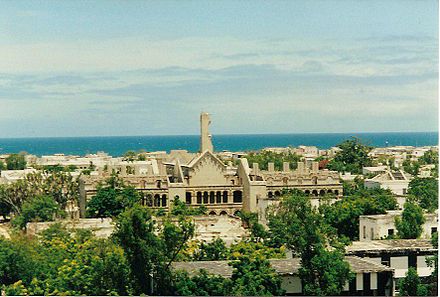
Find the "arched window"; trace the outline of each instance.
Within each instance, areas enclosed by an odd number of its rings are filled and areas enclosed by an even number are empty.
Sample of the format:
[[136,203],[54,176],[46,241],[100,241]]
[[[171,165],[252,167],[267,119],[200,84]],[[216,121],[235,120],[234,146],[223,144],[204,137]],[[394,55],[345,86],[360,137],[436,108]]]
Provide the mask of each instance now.
[[221,202],[222,196],[221,198],[221,193],[222,192],[218,191],[216,193],[216,203],[220,204],[222,201]]
[[208,198],[209,200],[208,196],[209,198],[208,193],[206,190],[204,193],[203,191],[203,202],[204,204],[208,204]]
[[223,203],[228,203],[228,191],[223,191]]
[[197,194],[197,204],[202,204],[202,193],[201,192],[197,192],[196,196]]
[[325,196],[325,190],[320,190],[319,195],[321,196]]
[[276,196],[274,197],[280,197],[281,195],[280,191],[275,191],[274,195]]
[[272,191],[269,191],[268,194],[268,198],[273,198],[274,196]]
[[210,191],[209,195],[210,194],[209,198],[210,196],[209,201],[210,199],[210,204],[214,204],[215,202],[215,193],[214,191]]
[[221,215],[227,215],[229,214],[225,211],[221,211],[220,214]]
[[165,207],[167,206],[167,195],[163,194],[162,197],[162,205],[160,206]]
[[242,201],[242,191],[236,190],[238,191],[234,191],[233,194],[233,202],[236,203],[241,203]]
[[215,211],[211,211],[210,210],[209,215],[217,215]]
[[159,207],[160,205],[161,200],[160,202],[160,196],[159,194],[155,194],[154,197],[154,207]]
[[192,193],[190,192],[186,192],[186,204],[191,204],[192,202]]

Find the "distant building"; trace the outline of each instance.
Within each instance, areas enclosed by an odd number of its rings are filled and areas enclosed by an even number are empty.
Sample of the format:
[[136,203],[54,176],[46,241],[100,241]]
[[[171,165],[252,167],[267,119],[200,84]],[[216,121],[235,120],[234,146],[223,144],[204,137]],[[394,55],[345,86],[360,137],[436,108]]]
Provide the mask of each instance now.
[[416,269],[419,276],[423,278],[431,275],[434,269],[433,267],[429,267],[426,262],[428,258],[438,254],[438,248],[433,246],[429,240],[411,239],[399,239],[395,240],[384,240],[362,241],[356,241],[354,242],[346,248],[346,256],[357,256],[375,263],[387,266],[394,270],[394,282],[396,286],[396,291],[398,291],[399,280],[405,276],[410,266]]
[[[351,282],[347,282],[343,290],[342,295],[373,296],[393,296],[394,290],[394,286],[393,277],[394,269],[373,261],[354,256],[348,256],[344,259],[350,264],[350,269],[354,272],[355,276]],[[282,280],[281,287],[286,291],[286,295],[303,295],[303,289],[301,280],[298,274],[299,269],[301,266],[299,257],[289,259],[275,259],[269,260],[272,268],[280,275]],[[233,270],[229,264],[228,266],[229,261],[198,261],[194,262],[176,262],[172,264],[174,270],[183,270],[189,273],[189,275],[195,275],[202,269],[206,270],[208,273],[221,276],[225,278],[231,278]]]
[[375,175],[384,173],[388,170],[388,166],[376,166],[372,167],[363,167],[362,172],[363,175],[371,174],[375,174]]
[[[396,210],[394,211],[389,211],[385,214],[371,215],[361,215],[359,218],[359,233],[360,241],[366,241],[382,239],[392,236],[396,235],[397,231],[395,225],[395,218],[402,215],[402,210]],[[425,213],[424,216],[426,220],[423,226],[423,231],[421,237],[425,239],[431,238],[432,234],[437,232],[438,220],[438,213],[437,211],[434,213]]]
[[315,205],[319,203],[319,198],[325,195],[333,195],[335,199],[342,196],[343,189],[337,172],[326,170],[319,170],[317,162],[311,162],[309,167],[303,162],[299,162],[296,171],[290,168],[289,163],[285,162],[281,171],[276,171],[273,163],[268,163],[268,170],[260,170],[258,164],[249,165],[247,159],[243,157],[237,160],[237,166],[230,163],[226,164],[214,153],[208,127],[210,121],[208,113],[201,113],[201,153],[193,154],[183,150],[173,151],[169,154],[149,155],[146,161],[137,161],[131,162],[121,161],[108,164],[104,170],[99,167],[100,174],[96,176],[80,176],[80,205],[82,216],[84,216],[86,203],[96,192],[96,186],[105,179],[113,172],[117,172],[125,182],[139,190],[143,195],[142,203],[153,208],[169,208],[171,200],[177,197],[190,206],[206,206],[210,215],[233,215],[242,210],[256,212],[265,208],[268,204],[279,200],[284,189],[298,189],[310,195]]
[[372,178],[364,180],[364,185],[368,188],[376,188],[389,189],[396,195],[406,195],[407,193],[409,183],[412,178],[411,175],[401,170],[395,171],[391,171],[387,170],[387,171]]

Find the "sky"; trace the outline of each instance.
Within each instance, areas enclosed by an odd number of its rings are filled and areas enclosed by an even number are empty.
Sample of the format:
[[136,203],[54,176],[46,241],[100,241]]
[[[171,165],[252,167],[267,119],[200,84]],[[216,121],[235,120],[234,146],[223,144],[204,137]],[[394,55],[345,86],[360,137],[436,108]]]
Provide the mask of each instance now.
[[186,135],[199,133],[199,113],[204,110],[212,116],[211,134],[221,134],[345,132],[438,131],[438,1],[275,1],[46,1],[0,1],[0,137],[36,137],[138,135]]

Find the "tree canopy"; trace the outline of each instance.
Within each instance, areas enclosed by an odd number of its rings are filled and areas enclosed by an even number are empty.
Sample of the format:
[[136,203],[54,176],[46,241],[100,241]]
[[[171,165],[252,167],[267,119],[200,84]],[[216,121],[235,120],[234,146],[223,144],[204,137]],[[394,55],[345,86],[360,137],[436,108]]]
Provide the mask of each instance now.
[[122,180],[115,175],[113,175],[107,179],[104,184],[98,185],[96,193],[87,204],[87,214],[91,217],[113,217],[118,215],[123,212],[126,208],[130,207],[137,203],[141,198],[139,192],[133,187],[125,185]]
[[390,190],[379,189],[371,189],[363,187],[363,185],[358,185],[357,187],[350,190],[348,196],[346,196],[332,204],[324,202],[320,207],[320,211],[323,215],[325,222],[336,229],[339,236],[346,237],[351,240],[359,240],[359,215],[365,215],[384,214],[388,210],[392,210],[397,209],[397,202]]
[[288,162],[291,169],[297,169],[297,162],[301,160],[300,156],[296,154],[291,152],[283,153],[278,153],[270,151],[264,151],[266,150],[258,152],[252,152],[247,155],[246,158],[252,167],[252,163],[258,163],[260,169],[264,170],[268,170],[268,163],[274,163],[275,170],[282,170],[284,162]]
[[[299,271],[300,277],[303,282],[303,293],[306,295],[337,295],[341,293],[345,284],[351,277],[351,275],[348,263],[344,259],[344,254],[342,246],[338,241],[335,235],[334,229],[327,224],[321,214],[312,206],[309,198],[299,191],[292,191],[283,197],[279,204],[270,211],[268,216],[269,236],[274,244],[285,244],[292,252],[301,258],[301,267]],[[333,246],[333,250],[328,249],[329,246]]]
[[410,181],[408,188],[408,195],[411,201],[413,201],[421,207],[427,211],[432,212],[438,209],[438,180],[432,177],[424,178],[420,178],[416,177]]
[[404,209],[402,213],[402,217],[395,217],[395,224],[397,231],[397,236],[403,239],[414,239],[419,238],[423,230],[422,226],[425,221],[423,210],[421,207],[411,202],[406,202],[404,205]]
[[17,154],[10,154],[6,159],[6,166],[8,170],[22,170],[26,168],[26,164],[25,155],[21,153]]
[[409,267],[408,271],[403,279],[400,280],[399,287],[399,295],[402,296],[427,296],[428,294],[428,286],[422,284],[420,279],[415,268],[411,267]]
[[362,143],[360,139],[353,137],[347,140],[336,146],[341,149],[335,156],[327,165],[328,169],[337,171],[342,172],[350,172],[354,174],[361,174],[363,167],[372,165],[372,161],[368,154],[372,148],[369,146]]

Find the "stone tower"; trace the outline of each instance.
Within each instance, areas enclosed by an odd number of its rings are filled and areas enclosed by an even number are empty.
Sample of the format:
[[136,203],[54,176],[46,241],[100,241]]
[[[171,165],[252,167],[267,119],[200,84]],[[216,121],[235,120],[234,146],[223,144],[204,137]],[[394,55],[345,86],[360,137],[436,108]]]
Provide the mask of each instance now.
[[209,114],[204,112],[203,111],[200,115],[200,126],[201,130],[200,141],[200,152],[205,152],[203,151],[208,150],[213,153],[213,146],[211,138],[211,136],[209,133],[209,124],[211,123]]

